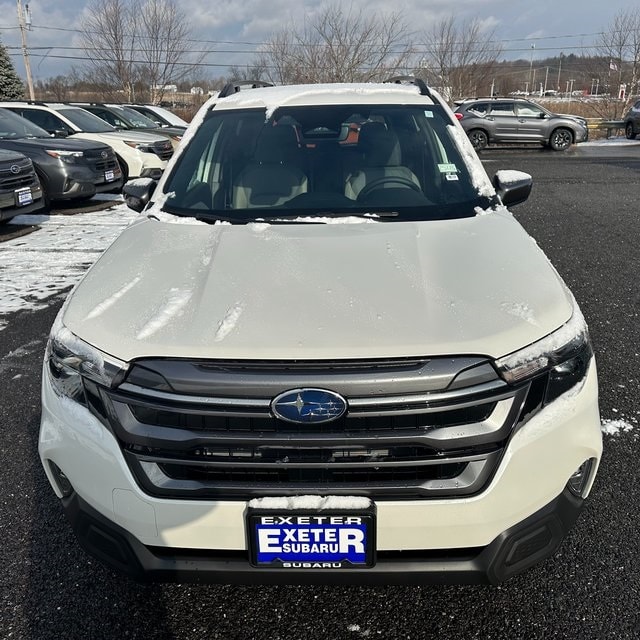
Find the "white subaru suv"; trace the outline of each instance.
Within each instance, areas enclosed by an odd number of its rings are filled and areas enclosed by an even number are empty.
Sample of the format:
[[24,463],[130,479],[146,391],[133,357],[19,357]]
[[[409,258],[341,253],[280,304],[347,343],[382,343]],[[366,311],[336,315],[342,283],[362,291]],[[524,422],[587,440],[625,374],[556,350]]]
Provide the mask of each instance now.
[[8,109],[32,122],[54,135],[64,136],[104,143],[112,147],[117,157],[125,181],[130,178],[147,177],[155,178],[159,177],[173,154],[173,146],[166,136],[136,131],[121,131],[86,110],[79,107],[63,103],[23,102],[0,102],[0,107]]
[[439,96],[419,80],[386,83],[226,89],[202,108],[160,182],[137,180],[124,189],[130,206],[144,213],[108,249],[69,296],[52,329],[44,364],[39,450],[46,473],[84,549],[135,579],[237,583],[358,583],[499,582],[552,555],[578,515],[592,485],[601,454],[596,368],[586,325],[576,301],[544,254],[505,207],[526,200],[533,182],[527,174],[503,170],[491,183],[457,120]]

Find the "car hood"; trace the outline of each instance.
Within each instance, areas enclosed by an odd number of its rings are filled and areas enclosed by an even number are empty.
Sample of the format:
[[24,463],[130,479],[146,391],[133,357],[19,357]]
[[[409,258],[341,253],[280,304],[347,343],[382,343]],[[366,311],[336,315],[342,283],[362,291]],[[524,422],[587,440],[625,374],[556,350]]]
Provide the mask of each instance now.
[[100,132],[102,133],[98,134],[106,140],[111,139],[121,141],[128,141],[147,144],[151,144],[156,142],[160,142],[164,143],[166,140],[166,136],[162,136],[157,134],[132,130],[119,130],[117,131]]
[[375,358],[454,354],[502,356],[540,339],[569,320],[573,310],[570,294],[542,252],[511,215],[505,212],[447,221],[346,224],[227,225],[175,224],[146,218],[126,229],[90,270],[70,298],[62,321],[73,333],[112,356],[125,360],[150,356],[239,359],[312,359]]
[[84,152],[90,150],[97,150],[99,151],[108,149],[108,145],[77,139],[72,139],[49,137],[44,138],[25,138],[0,140],[0,146],[9,147],[13,149],[22,150],[27,154],[30,149],[43,150],[54,150],[77,151]]
[[24,159],[24,155],[14,150],[12,146],[2,144],[2,141],[0,141],[0,162],[14,162],[19,161]]

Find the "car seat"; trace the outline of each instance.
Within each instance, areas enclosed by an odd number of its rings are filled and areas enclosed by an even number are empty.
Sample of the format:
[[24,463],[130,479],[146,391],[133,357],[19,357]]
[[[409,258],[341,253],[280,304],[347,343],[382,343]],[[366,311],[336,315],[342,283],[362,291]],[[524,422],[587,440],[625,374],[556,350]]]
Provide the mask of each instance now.
[[401,152],[398,137],[394,132],[388,130],[382,122],[365,122],[360,129],[358,144],[362,159],[362,166],[347,177],[345,185],[345,197],[355,200],[366,187],[375,183],[381,188],[411,188],[411,184],[416,185],[416,190],[420,190],[420,182],[414,173],[407,167],[401,165]]
[[299,167],[301,158],[295,130],[289,124],[264,128],[257,141],[253,161],[241,171],[233,185],[233,208],[237,209],[278,206],[298,195],[307,192],[307,177]]

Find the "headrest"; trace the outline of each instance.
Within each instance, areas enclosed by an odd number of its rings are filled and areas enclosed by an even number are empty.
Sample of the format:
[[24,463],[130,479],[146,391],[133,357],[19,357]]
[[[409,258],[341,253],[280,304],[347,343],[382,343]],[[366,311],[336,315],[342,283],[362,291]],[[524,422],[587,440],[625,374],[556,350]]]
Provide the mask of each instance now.
[[260,134],[257,140],[254,156],[254,161],[261,164],[271,164],[294,163],[299,159],[299,148],[296,133],[293,127],[289,125],[266,126]]
[[366,164],[370,167],[397,166],[401,165],[401,155],[399,141],[396,134],[386,129],[385,124],[378,122],[365,122],[360,129],[358,144],[359,150],[363,153]]

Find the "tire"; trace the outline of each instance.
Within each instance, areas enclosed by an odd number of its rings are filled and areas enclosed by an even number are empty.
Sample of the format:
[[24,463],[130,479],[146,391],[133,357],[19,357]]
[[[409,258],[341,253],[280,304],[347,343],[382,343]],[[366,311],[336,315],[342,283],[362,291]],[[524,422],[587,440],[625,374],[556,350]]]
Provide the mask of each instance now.
[[631,140],[635,139],[637,134],[634,131],[633,123],[632,122],[628,122],[625,127],[625,134],[627,139]]
[[127,164],[120,156],[116,156],[122,175],[123,181],[123,185],[126,181],[127,183],[129,173],[128,172],[128,166]]
[[478,129],[474,129],[469,131],[467,135],[473,147],[477,152],[485,148],[488,144],[488,137],[485,131]]
[[559,128],[552,131],[549,141],[549,147],[555,151],[566,151],[573,143],[573,134],[569,129],[563,128]]
[[36,169],[36,173],[38,176],[41,185],[42,193],[42,199],[44,207],[39,213],[50,213],[51,209],[51,200],[49,194],[49,185],[47,180],[43,173],[40,170]]

